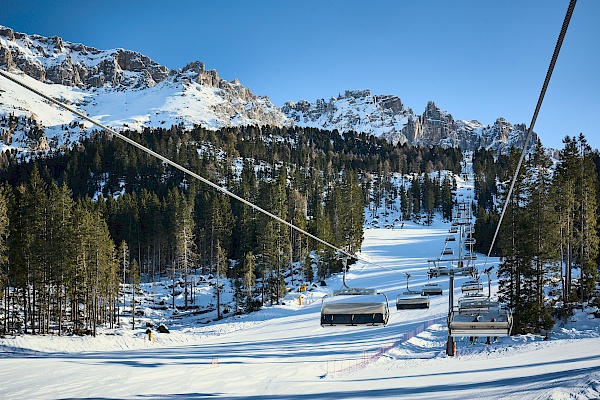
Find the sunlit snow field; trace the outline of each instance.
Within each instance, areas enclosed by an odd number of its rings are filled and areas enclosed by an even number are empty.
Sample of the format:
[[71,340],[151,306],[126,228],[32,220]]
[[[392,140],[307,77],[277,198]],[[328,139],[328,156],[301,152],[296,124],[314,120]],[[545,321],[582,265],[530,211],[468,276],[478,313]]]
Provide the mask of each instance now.
[[[448,308],[448,278],[431,279],[444,288],[444,296],[432,297],[429,310],[395,310],[395,298],[406,289],[406,272],[410,273],[410,289],[417,289],[427,282],[427,260],[439,257],[450,223],[437,220],[431,227],[405,221],[404,228],[390,216],[394,228],[375,228],[369,222],[361,255],[375,264],[359,262],[352,266],[347,276],[348,286],[374,288],[388,295],[391,313],[388,326],[320,327],[321,297],[342,286],[341,275],[327,279],[327,286],[318,286],[305,297],[302,305],[297,304],[298,291],[289,292],[284,305],[266,307],[259,312],[206,324],[184,324],[167,334],[156,334],[156,342],[149,342],[142,326],[135,330],[124,328],[92,337],[23,336],[0,339],[0,399],[83,398],[159,398],[330,399],[397,398],[420,399],[588,399],[600,397],[600,333],[598,320],[582,310],[564,326],[556,326],[549,339],[531,335],[500,338],[497,344],[469,346],[468,337],[457,340],[457,357],[448,357],[445,352],[447,333],[445,318]],[[460,284],[468,277],[456,277],[455,300],[460,296]],[[479,254],[478,267],[482,268],[484,256]],[[492,295],[497,288],[493,273]],[[494,266],[499,260],[491,259],[487,263]],[[484,274],[482,280],[487,291],[487,278]]]

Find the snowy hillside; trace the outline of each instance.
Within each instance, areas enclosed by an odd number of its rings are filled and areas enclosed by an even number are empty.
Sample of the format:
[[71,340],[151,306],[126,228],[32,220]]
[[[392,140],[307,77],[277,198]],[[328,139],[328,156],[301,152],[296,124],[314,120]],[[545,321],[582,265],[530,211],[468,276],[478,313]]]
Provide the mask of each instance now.
[[[335,276],[327,280],[327,286],[312,285],[307,293],[300,294],[297,279],[283,304],[265,307],[261,311],[208,323],[216,315],[175,313],[150,307],[149,302],[169,297],[168,285],[145,284],[146,305],[133,330],[130,317],[122,317],[122,327],[114,330],[103,329],[98,337],[19,336],[0,339],[0,355],[2,359],[0,397],[8,399],[37,398],[177,398],[364,399],[371,398],[446,399],[590,399],[600,397],[600,320],[594,317],[592,307],[577,311],[565,325],[555,327],[548,340],[532,335],[500,338],[498,343],[469,345],[468,337],[457,340],[457,357],[446,357],[448,294],[448,278],[431,279],[443,287],[443,296],[432,297],[428,310],[395,310],[395,298],[406,290],[406,273],[411,274],[410,289],[417,289],[427,283],[427,260],[436,257],[444,246],[450,224],[438,221],[428,227],[406,221],[396,221],[397,213],[388,216],[388,228],[379,228],[369,220],[361,255],[372,263],[358,262],[348,272],[347,281],[350,286],[374,288],[386,294],[391,307],[388,326],[320,327],[321,298],[342,286],[342,276]],[[198,283],[197,303],[201,309],[213,300],[209,280]],[[146,322],[165,323],[172,330],[168,334],[155,332],[156,341],[150,342],[145,332]],[[468,198],[472,184],[458,178],[459,193]],[[460,298],[460,284],[468,277],[457,277],[454,296]],[[497,290],[496,277],[492,274],[492,296]],[[499,260],[493,258],[488,264],[493,265]]]
[[[287,125],[292,123],[267,97],[255,95],[236,79],[229,81],[221,79],[216,70],[206,70],[202,62],[193,62],[180,70],[169,70],[138,53],[122,49],[100,50],[63,41],[56,37],[52,38],[16,33],[8,28],[0,26],[0,67],[11,72],[17,78],[40,91],[61,100],[105,124],[117,129],[141,129],[146,126],[168,128],[181,124],[187,127],[198,125],[211,129],[244,125]],[[47,104],[35,95],[4,78],[0,78],[0,115],[21,117],[21,122],[11,125],[4,121],[0,126],[0,138],[5,146],[20,149],[43,150],[67,145],[81,134],[78,126],[80,121],[72,115]],[[30,137],[32,127],[29,117],[46,130],[46,138]]]

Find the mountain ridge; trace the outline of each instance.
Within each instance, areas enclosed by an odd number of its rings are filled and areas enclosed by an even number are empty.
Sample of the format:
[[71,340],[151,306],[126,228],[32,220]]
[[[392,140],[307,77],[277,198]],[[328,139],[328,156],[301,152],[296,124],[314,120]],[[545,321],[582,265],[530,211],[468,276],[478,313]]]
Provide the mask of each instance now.
[[[395,95],[372,95],[369,89],[349,90],[329,100],[287,102],[278,109],[267,96],[258,96],[236,79],[228,81],[220,77],[217,70],[207,69],[201,61],[190,62],[183,68],[170,70],[140,53],[122,48],[103,50],[62,40],[59,36],[48,37],[19,33],[0,25],[0,68],[16,74],[39,90],[63,101],[112,128],[141,130],[146,127],[168,127],[182,124],[189,127],[197,125],[212,129],[245,125],[299,126],[344,132],[352,130],[374,135],[395,143],[423,146],[461,147],[466,150],[473,150],[481,146],[505,153],[512,147],[522,147],[526,132],[524,124],[513,125],[499,117],[492,126],[485,126],[477,121],[457,120],[430,101],[422,114],[416,114]],[[94,127],[65,111],[59,111],[14,84],[3,81],[0,94],[0,138],[4,143],[3,147],[25,152],[70,146]]]

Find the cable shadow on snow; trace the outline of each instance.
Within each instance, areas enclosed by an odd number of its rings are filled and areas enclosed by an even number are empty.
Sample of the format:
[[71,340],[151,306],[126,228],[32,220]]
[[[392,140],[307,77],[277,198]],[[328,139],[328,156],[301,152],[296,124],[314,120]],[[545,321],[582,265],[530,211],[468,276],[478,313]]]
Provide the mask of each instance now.
[[[467,383],[443,384],[436,385],[411,387],[407,385],[401,386],[403,377],[392,378],[400,381],[396,387],[366,390],[330,391],[288,394],[264,394],[248,396],[242,396],[223,393],[200,393],[196,392],[184,393],[163,393],[126,396],[127,398],[152,399],[199,399],[234,398],[240,400],[262,400],[266,399],[277,400],[292,399],[296,400],[331,399],[404,398],[445,399],[463,399],[467,396],[472,396],[471,391],[477,391],[477,398],[496,399],[516,397],[521,398],[535,398],[538,391],[546,393],[551,389],[562,389],[574,386],[568,381],[579,380],[584,375],[598,371],[600,367],[589,367],[550,373],[542,373],[530,376],[525,376]],[[91,400],[115,400],[121,397],[92,397]],[[59,400],[79,399],[77,397],[64,397]],[[338,385],[343,386],[345,382],[340,380]],[[503,388],[502,393],[497,392],[499,387]],[[542,387],[536,385],[544,383]]]
[[[464,392],[477,391],[477,398],[496,399],[508,398],[512,396],[520,398],[532,398],[536,391],[546,392],[550,389],[572,387],[567,381],[579,380],[581,376],[598,371],[600,367],[588,367],[566,371],[508,378],[500,378],[495,380],[466,383],[445,384],[414,387],[400,386],[389,388],[366,390],[332,391],[325,391],[316,393],[274,394],[265,394],[249,396],[233,396],[229,394],[209,394],[187,393],[147,395],[140,395],[136,398],[183,398],[198,399],[235,398],[239,400],[259,400],[268,399],[275,400],[292,399],[296,400],[333,399],[400,398],[449,399],[463,399],[470,394]],[[503,388],[502,393],[497,392],[499,387]],[[344,382],[340,380],[339,385],[343,386]],[[543,387],[535,386],[543,383]],[[402,377],[396,378],[402,381]]]

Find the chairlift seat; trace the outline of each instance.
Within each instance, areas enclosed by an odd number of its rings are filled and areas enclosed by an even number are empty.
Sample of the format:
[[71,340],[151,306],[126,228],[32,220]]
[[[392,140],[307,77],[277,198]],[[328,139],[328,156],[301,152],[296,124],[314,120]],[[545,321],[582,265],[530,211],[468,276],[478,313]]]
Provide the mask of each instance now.
[[454,253],[453,249],[451,248],[445,247],[442,252],[442,255],[453,255]]
[[461,289],[462,293],[471,293],[475,292],[475,293],[484,291],[483,290],[483,286],[481,282],[477,280],[468,280],[461,285]]
[[[465,307],[461,307],[459,299],[459,307],[454,307],[449,316],[448,325],[448,329],[449,335],[453,337],[468,336],[510,336],[513,323],[513,318],[509,308],[495,301],[489,301],[479,304],[482,308],[475,307],[471,308]],[[476,301],[468,304],[472,306],[476,305]],[[472,296],[476,298],[482,296]]]
[[443,291],[441,286],[438,284],[433,283],[429,283],[424,285],[421,291],[421,296],[427,296],[434,295],[432,296],[438,295],[442,295]]
[[402,297],[398,296],[396,302],[396,306],[397,310],[406,309],[428,309],[430,304],[429,297]]
[[387,325],[389,317],[389,308],[387,296],[372,289],[342,289],[334,292],[334,296],[326,299],[327,295],[322,299],[321,316],[321,326],[350,325],[350,326],[359,325]]

